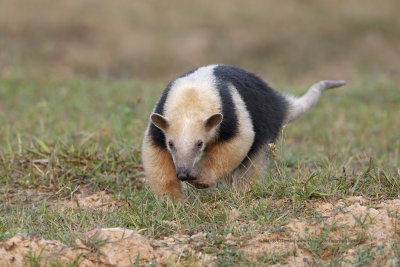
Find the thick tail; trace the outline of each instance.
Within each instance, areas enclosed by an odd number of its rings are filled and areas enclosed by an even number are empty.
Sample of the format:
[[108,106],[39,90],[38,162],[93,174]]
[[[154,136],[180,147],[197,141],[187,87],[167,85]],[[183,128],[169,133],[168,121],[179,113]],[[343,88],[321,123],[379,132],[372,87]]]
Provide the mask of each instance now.
[[297,119],[307,113],[318,101],[321,95],[325,90],[342,86],[346,84],[346,82],[342,80],[338,81],[328,80],[323,80],[325,81],[320,81],[311,86],[309,90],[302,97],[298,98],[292,97],[293,96],[288,96],[290,106],[288,112],[285,122],[286,123],[290,122]]

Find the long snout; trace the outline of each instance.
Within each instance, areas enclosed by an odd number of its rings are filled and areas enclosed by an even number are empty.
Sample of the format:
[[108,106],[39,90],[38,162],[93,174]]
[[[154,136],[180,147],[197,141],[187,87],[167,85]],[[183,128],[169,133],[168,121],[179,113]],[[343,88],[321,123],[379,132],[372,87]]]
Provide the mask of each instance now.
[[[189,145],[179,147],[177,143],[176,149],[172,154],[173,162],[175,167],[176,173],[177,178],[181,181],[184,181],[193,180],[193,179],[190,174],[191,174],[193,168],[195,163],[196,153],[195,154],[192,148],[191,150]],[[189,147],[189,149],[185,148]]]

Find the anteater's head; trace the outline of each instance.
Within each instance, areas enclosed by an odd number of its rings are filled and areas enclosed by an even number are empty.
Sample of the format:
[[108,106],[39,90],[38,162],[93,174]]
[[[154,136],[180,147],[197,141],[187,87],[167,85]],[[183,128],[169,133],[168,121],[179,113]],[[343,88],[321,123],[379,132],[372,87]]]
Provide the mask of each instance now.
[[203,117],[193,116],[185,116],[183,113],[181,118],[172,120],[154,112],[151,116],[151,120],[154,125],[163,131],[165,136],[166,146],[172,157],[175,166],[176,174],[179,180],[183,181],[191,179],[190,174],[195,164],[201,157],[206,147],[207,143],[211,141],[215,138],[217,126],[222,122],[223,118],[222,114],[218,113],[208,116]]

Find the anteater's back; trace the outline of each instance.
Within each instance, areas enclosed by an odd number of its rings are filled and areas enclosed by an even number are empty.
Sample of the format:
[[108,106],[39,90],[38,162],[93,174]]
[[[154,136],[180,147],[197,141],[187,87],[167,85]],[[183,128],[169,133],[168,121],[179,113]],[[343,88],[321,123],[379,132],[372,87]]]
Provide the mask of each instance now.
[[214,74],[217,79],[217,85],[220,92],[226,91],[229,85],[232,84],[237,90],[244,101],[251,116],[252,121],[255,133],[255,140],[249,154],[256,152],[257,148],[266,143],[274,141],[277,137],[284,122],[287,112],[289,104],[285,97],[270,87],[262,80],[254,74],[246,71],[237,67],[222,65],[218,65],[214,70]]

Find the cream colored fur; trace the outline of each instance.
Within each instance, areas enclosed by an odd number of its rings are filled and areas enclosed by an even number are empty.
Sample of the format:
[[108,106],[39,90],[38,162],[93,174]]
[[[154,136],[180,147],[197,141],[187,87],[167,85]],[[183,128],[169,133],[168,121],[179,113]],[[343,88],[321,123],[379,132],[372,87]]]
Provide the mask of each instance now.
[[[168,130],[164,132],[167,140],[172,140],[180,152],[180,156],[185,157],[189,155],[192,144],[199,139],[204,139],[207,147],[201,160],[194,165],[191,175],[197,178],[194,185],[198,187],[210,187],[220,178],[225,175],[231,175],[233,170],[243,161],[251,147],[254,139],[253,125],[245,104],[236,89],[231,84],[230,89],[237,114],[239,123],[237,135],[229,141],[222,143],[216,142],[215,137],[218,126],[207,133],[204,127],[204,119],[216,113],[221,113],[220,98],[216,88],[215,80],[211,79],[215,65],[204,67],[185,77],[177,80],[172,84],[164,109],[164,116],[169,122]],[[147,129],[143,144],[143,162],[146,173],[147,180],[155,193],[160,196],[165,195],[183,199],[182,186],[175,173],[174,161],[183,159],[173,159],[170,153],[157,147],[152,144]]]
[[195,166],[194,175],[197,179],[195,184],[199,187],[208,187],[216,183],[218,179],[225,175],[230,175],[232,171],[243,161],[250,149],[254,139],[254,134],[253,125],[248,111],[244,102],[233,85],[228,88],[230,89],[238,118],[238,132],[236,136],[227,142],[221,143],[216,143],[211,145],[200,162]]
[[325,90],[335,88],[342,86],[346,84],[346,82],[342,80],[338,81],[330,80],[324,80],[316,83],[312,85],[309,89],[303,96],[298,98],[293,96],[286,95],[286,98],[289,102],[290,106],[285,123],[287,123],[297,119],[302,116],[309,111],[312,107],[316,105],[321,95]]

